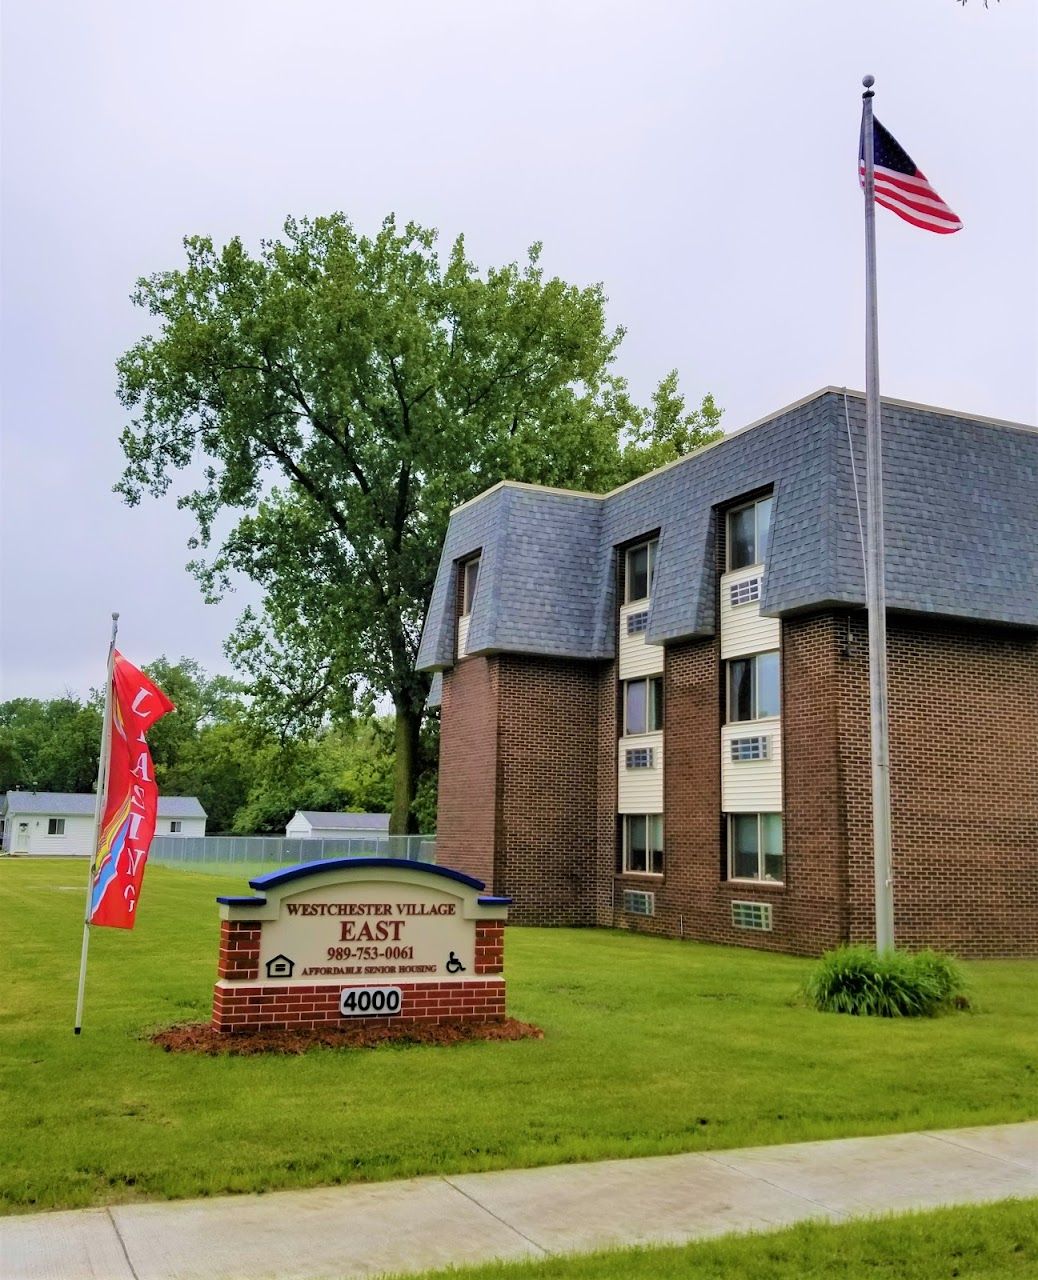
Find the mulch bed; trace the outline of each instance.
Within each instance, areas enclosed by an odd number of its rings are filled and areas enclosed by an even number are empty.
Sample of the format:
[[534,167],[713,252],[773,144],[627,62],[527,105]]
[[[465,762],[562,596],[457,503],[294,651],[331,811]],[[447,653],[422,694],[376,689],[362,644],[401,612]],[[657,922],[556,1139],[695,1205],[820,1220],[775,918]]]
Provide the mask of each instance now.
[[436,1025],[400,1021],[387,1026],[336,1028],[302,1031],[284,1029],[237,1033],[215,1032],[209,1024],[193,1024],[173,1027],[152,1036],[151,1041],[169,1052],[184,1052],[207,1055],[301,1054],[314,1047],[363,1049],[389,1044],[446,1046],[477,1041],[511,1041],[530,1038],[541,1039],[544,1033],[539,1027],[510,1018],[478,1024],[449,1020]]

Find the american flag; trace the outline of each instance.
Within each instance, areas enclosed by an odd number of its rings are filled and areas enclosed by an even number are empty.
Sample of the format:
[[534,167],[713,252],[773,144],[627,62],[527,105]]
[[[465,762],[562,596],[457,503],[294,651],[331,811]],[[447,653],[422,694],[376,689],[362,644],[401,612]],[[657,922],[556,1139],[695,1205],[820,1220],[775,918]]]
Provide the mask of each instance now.
[[[914,226],[939,234],[950,234],[962,228],[962,222],[936,192],[908,154],[878,120],[873,119],[874,145],[875,201]],[[859,179],[863,189],[865,182],[864,132],[859,151]]]

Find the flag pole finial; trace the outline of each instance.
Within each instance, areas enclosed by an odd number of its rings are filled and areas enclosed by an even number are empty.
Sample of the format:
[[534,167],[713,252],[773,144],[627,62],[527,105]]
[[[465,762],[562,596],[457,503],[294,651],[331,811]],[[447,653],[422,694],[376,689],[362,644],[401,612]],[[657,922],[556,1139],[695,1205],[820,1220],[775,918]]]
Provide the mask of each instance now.
[[875,77],[870,74],[863,76],[862,83],[867,92],[863,96],[863,98],[869,98],[873,97],[872,87],[875,82]]

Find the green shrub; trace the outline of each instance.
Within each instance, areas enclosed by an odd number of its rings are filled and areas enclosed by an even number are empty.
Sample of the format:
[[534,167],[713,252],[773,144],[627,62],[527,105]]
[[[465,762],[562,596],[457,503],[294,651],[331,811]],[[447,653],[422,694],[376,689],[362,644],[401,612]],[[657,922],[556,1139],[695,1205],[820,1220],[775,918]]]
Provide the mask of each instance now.
[[899,1017],[931,1017],[954,1008],[968,1008],[963,973],[951,957],[936,951],[913,953],[895,951],[881,955],[871,948],[858,946],[837,949],[824,955],[805,985],[807,1001],[820,1011],[844,1013],[859,1016]]

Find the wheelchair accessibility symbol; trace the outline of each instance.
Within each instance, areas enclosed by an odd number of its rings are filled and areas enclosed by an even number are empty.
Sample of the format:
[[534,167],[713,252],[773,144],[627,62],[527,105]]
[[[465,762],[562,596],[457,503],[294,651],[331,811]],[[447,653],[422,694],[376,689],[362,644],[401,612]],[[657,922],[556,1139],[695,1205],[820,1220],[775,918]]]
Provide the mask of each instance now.
[[452,974],[456,974],[465,971],[465,967],[461,961],[452,950],[445,966],[447,973]]

